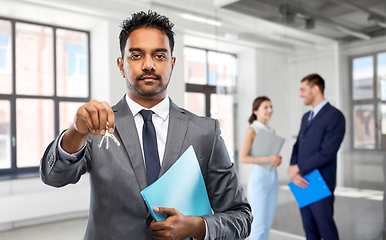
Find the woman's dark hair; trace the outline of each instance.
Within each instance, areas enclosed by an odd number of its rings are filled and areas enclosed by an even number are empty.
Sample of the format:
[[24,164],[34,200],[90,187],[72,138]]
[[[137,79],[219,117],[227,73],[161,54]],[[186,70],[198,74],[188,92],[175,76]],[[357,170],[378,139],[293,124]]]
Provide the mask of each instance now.
[[131,17],[123,21],[120,26],[121,30],[119,37],[120,45],[120,49],[122,57],[123,59],[124,55],[124,51],[126,44],[126,42],[130,34],[135,30],[147,27],[158,29],[168,37],[171,51],[171,55],[173,54],[174,46],[174,36],[175,34],[172,29],[174,25],[166,16],[163,16],[151,10],[150,9],[147,13],[143,11],[138,12],[131,15]]
[[252,108],[252,114],[249,119],[250,120],[248,120],[251,125],[253,122],[253,121],[257,120],[257,117],[253,112],[257,110],[260,106],[262,102],[266,101],[270,101],[271,100],[267,97],[265,96],[262,96],[258,97],[254,100]]

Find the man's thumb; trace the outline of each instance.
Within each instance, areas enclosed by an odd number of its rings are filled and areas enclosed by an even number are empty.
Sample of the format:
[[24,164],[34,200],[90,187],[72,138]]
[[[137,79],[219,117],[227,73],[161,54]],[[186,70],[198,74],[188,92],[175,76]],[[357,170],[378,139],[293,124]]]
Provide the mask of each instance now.
[[156,213],[160,214],[164,214],[168,216],[173,215],[175,215],[175,212],[173,208],[156,207],[155,207],[153,207],[153,209]]

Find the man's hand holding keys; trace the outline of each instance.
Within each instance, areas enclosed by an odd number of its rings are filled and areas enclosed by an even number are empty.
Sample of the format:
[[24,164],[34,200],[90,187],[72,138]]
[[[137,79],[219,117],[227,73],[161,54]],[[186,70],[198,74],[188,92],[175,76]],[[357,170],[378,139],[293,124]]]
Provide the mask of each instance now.
[[110,137],[114,131],[115,126],[114,115],[113,111],[107,102],[100,102],[96,100],[92,100],[92,101],[85,104],[78,108],[77,112],[74,118],[74,122],[66,132],[64,136],[63,135],[62,146],[63,150],[71,154],[79,151],[84,145],[88,138],[89,134],[105,136],[106,130]]

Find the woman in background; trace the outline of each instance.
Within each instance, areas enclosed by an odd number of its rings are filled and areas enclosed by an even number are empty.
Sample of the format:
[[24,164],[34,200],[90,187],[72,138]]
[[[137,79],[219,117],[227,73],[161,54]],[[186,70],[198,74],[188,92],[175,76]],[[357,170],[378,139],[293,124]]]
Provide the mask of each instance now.
[[[250,125],[246,131],[239,154],[240,163],[246,163],[255,164],[252,168],[248,183],[247,189],[248,199],[251,205],[254,219],[252,225],[252,229],[250,237],[251,240],[268,240],[270,228],[272,224],[276,207],[278,188],[278,179],[276,167],[281,164],[281,155],[276,155],[261,157],[254,157],[249,155],[254,138],[261,128],[262,129],[275,134],[274,130],[267,125],[268,121],[271,117],[273,111],[271,102],[269,98],[263,96],[255,99],[253,103],[252,114],[249,120]],[[269,171],[255,163],[268,163],[274,166],[273,170]]]

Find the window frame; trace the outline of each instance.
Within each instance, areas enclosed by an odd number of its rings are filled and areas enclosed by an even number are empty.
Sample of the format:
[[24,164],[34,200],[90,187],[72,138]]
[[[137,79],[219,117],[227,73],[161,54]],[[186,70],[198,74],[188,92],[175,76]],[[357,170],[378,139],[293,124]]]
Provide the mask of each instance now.
[[[205,51],[206,55],[205,63],[206,79],[206,84],[198,84],[186,83],[185,81],[185,88],[186,86],[185,92],[198,93],[203,93],[205,96],[205,114],[206,118],[211,116],[210,112],[211,102],[210,95],[213,94],[227,94],[236,96],[237,82],[237,75],[236,77],[235,86],[230,87],[226,86],[209,85],[208,83],[209,79],[209,73],[208,68],[209,70],[208,52],[212,52],[226,54],[234,56],[237,60],[237,55],[235,54],[207,49],[191,46],[187,45],[183,47],[185,48],[189,48],[201,50]],[[235,108],[234,110],[234,114],[232,115],[236,116],[235,113]]]
[[[374,52],[370,52],[365,54],[354,55],[349,57],[350,66],[349,67],[350,72],[349,73],[349,84],[350,94],[349,92],[350,100],[350,113],[351,133],[350,146],[352,151],[357,152],[383,152],[382,147],[380,141],[381,136],[379,122],[380,119],[379,106],[380,103],[386,103],[386,102],[378,98],[378,62],[378,54],[386,53],[386,49],[378,51]],[[354,106],[358,105],[372,105],[374,108],[374,116],[375,142],[375,149],[361,148],[356,148],[355,145],[355,127],[355,123],[354,116],[355,118]],[[373,98],[369,99],[364,99],[354,100],[354,96],[353,65],[354,60],[363,57],[373,57]]]
[[[60,119],[59,112],[59,106],[60,102],[89,102],[91,98],[91,73],[90,32],[83,30],[48,24],[4,17],[0,16],[0,20],[9,21],[11,24],[11,54],[12,58],[11,63],[12,75],[11,79],[12,83],[12,93],[8,94],[0,93],[0,100],[6,100],[10,102],[10,129],[11,161],[11,167],[6,169],[0,169],[0,180],[35,177],[39,175],[39,166],[29,167],[17,167],[17,147],[16,110],[16,103],[17,99],[39,99],[37,100],[46,99],[53,100],[54,104],[54,112],[52,113],[54,116],[54,136],[59,136],[59,123]],[[16,93],[16,37],[15,39],[16,31],[16,23],[23,23],[52,28],[53,54],[53,96],[35,95],[25,95]],[[65,97],[57,95],[57,74],[56,51],[56,29],[61,29],[85,33],[87,36],[87,41],[88,49],[87,47],[88,64],[86,72],[88,73],[88,97]]]
[[[185,89],[185,93],[203,93],[205,96],[205,117],[211,117],[211,94],[219,94],[232,95],[236,100],[237,94],[237,74],[235,77],[235,85],[231,87],[227,86],[209,85],[209,76],[210,72],[209,70],[208,52],[212,52],[226,54],[234,56],[237,60],[237,56],[236,54],[213,50],[186,45],[185,44],[184,48],[189,48],[201,50],[205,51],[205,66],[206,80],[206,84],[198,84],[186,83],[184,75]],[[236,164],[236,169],[238,164],[237,157],[237,151],[236,147],[237,135],[236,130],[237,132],[237,115],[236,117],[237,109],[237,102],[233,100],[233,114],[232,112],[233,118],[233,149],[234,159],[231,160]]]

